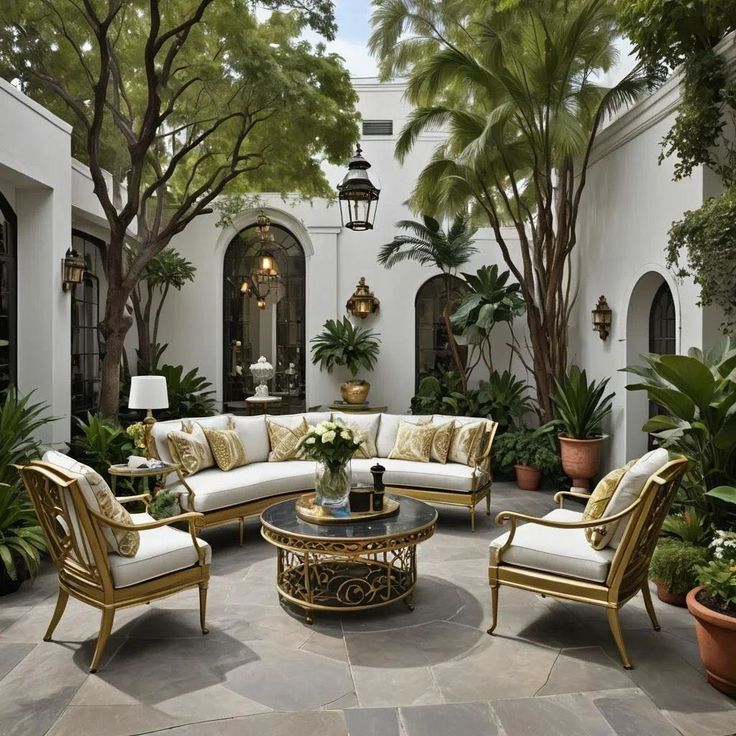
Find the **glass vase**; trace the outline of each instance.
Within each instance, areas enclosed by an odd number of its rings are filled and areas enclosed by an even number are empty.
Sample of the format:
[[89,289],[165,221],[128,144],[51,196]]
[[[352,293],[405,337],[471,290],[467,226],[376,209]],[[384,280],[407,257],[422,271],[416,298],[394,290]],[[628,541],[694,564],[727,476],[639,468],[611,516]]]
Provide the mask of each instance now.
[[317,461],[315,471],[315,484],[316,504],[333,508],[342,508],[347,507],[351,483],[351,468],[350,461],[339,464],[329,464]]

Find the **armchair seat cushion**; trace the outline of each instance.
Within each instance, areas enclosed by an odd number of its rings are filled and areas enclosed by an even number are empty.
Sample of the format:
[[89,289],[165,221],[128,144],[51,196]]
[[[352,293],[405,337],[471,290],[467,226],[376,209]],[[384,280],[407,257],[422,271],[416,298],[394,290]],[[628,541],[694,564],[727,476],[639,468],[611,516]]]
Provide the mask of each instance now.
[[[560,529],[528,523],[517,527],[512,544],[503,554],[501,562],[503,566],[517,566],[557,575],[599,583],[605,583],[615,551],[611,546],[600,550],[593,549],[588,543],[583,529]],[[582,513],[564,509],[556,509],[547,514],[544,518],[559,522],[582,522]],[[507,542],[508,532],[495,539],[490,543],[492,551],[501,547]]]
[[422,488],[470,493],[473,489],[474,468],[458,463],[426,463],[407,460],[378,458],[370,464],[379,463],[385,467],[384,482],[387,486],[403,486],[413,488]]
[[183,495],[181,499],[183,509],[206,512],[229,507],[255,500],[292,492],[314,490],[315,462],[301,460],[287,462],[258,462],[239,467],[225,473],[215,468],[206,470],[187,478],[187,482],[195,494],[194,508],[190,509],[187,496]]
[[[198,563],[198,554],[194,547],[191,535],[187,532],[168,526],[140,531],[140,546],[135,557],[123,557],[115,554],[109,555],[110,570],[116,588],[123,588],[190,567]],[[145,513],[131,514],[133,523],[143,523],[153,521],[153,517]],[[199,546],[205,549],[205,563],[211,563],[211,548],[205,541],[197,539]]]

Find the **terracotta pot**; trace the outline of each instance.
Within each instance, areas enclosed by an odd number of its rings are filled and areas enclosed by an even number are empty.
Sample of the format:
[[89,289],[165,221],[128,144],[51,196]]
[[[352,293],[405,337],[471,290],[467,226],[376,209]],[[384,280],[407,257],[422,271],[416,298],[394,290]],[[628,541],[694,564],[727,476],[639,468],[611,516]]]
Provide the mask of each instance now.
[[711,610],[699,602],[696,597],[703,587],[699,585],[687,594],[687,608],[696,620],[696,632],[700,656],[705,668],[707,681],[718,690],[732,697],[736,697],[736,617],[730,616]]
[[573,487],[589,489],[589,480],[599,471],[601,449],[604,437],[592,439],[575,439],[564,436],[559,436],[563,471],[571,478]]
[[679,594],[671,592],[661,582],[654,581],[656,586],[657,597],[661,601],[667,604],[680,607],[686,607],[686,594]]
[[348,381],[340,385],[340,390],[342,398],[346,403],[353,404],[361,404],[366,402],[370,387],[370,383],[363,381]]
[[520,489],[528,491],[537,491],[541,481],[541,471],[533,467],[522,465],[514,465],[517,484]]

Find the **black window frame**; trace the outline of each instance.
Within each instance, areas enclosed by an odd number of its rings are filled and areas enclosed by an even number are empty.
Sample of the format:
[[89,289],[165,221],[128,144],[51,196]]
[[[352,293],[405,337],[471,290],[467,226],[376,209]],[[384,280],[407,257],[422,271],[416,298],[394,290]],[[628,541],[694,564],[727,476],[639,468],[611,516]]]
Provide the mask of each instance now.
[[3,216],[3,220],[0,224],[3,232],[3,240],[7,245],[4,252],[0,250],[0,262],[7,264],[7,287],[8,351],[8,368],[7,381],[0,375],[0,391],[4,391],[10,386],[17,387],[18,369],[18,347],[17,343],[18,331],[18,303],[17,220],[17,216],[7,199],[0,192],[0,211]]

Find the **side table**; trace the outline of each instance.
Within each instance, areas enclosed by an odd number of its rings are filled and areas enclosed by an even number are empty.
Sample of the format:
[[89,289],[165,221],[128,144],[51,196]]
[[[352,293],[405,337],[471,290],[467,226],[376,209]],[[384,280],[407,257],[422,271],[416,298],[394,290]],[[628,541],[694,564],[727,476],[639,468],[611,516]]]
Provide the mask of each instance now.
[[282,397],[278,396],[258,397],[260,396],[251,396],[244,399],[248,407],[248,413],[253,414],[258,412],[259,408],[263,414],[269,414],[269,408],[280,408],[282,401]]
[[149,493],[148,482],[148,478],[156,478],[156,490],[164,486],[164,478],[171,473],[179,473],[180,469],[180,465],[167,463],[163,466],[152,468],[145,467],[139,468],[132,468],[125,464],[114,464],[109,466],[108,471],[111,477],[113,494],[115,494],[118,476],[134,480],[139,479],[140,485],[141,493]]

